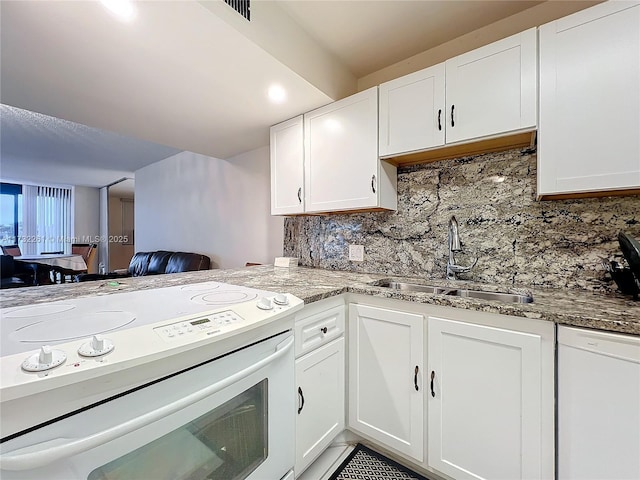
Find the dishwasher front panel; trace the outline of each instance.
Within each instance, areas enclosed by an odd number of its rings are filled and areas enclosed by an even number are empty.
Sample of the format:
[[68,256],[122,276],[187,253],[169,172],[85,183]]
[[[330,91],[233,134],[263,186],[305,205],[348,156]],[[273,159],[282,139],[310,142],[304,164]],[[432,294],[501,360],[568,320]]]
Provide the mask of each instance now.
[[558,480],[640,480],[640,337],[558,326]]

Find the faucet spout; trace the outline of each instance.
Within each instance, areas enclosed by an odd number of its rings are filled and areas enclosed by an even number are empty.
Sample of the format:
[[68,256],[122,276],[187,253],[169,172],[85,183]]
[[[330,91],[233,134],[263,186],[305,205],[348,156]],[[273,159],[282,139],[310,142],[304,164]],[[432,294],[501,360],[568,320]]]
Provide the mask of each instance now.
[[455,216],[452,216],[449,222],[448,231],[449,244],[449,248],[450,252],[455,252],[461,250],[460,240],[458,230],[458,224]]
[[449,257],[446,272],[446,278],[450,280],[457,280],[457,273],[464,273],[468,272],[476,265],[478,258],[476,257],[471,266],[464,267],[456,264],[454,253],[462,250],[458,230],[458,224],[454,215],[450,219],[448,227],[448,237]]

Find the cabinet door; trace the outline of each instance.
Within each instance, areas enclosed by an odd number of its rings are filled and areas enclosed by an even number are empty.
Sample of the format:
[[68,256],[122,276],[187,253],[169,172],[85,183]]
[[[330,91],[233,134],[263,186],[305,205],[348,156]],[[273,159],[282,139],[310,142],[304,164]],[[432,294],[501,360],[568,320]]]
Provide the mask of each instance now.
[[351,303],[349,313],[349,408],[348,419],[350,429],[368,436],[384,445],[422,462],[423,458],[424,426],[423,419],[424,403],[422,373],[424,353],[423,316]]
[[298,388],[298,407],[296,419],[296,457],[295,470],[297,476],[301,473],[324,451],[338,434],[344,430],[345,418],[345,365],[344,336],[333,341],[296,360],[296,380]]
[[303,169],[304,165],[303,126],[303,116],[301,115],[290,120],[271,127],[270,132],[270,165],[271,187],[271,215],[280,215],[300,213],[304,213],[304,193],[303,189],[304,183]]
[[445,72],[444,63],[402,77],[382,84],[379,88],[380,113],[379,120],[379,152],[381,157],[425,149],[437,146],[444,145],[445,137]]
[[447,119],[446,142],[450,143],[519,130],[532,129],[536,128],[537,70],[537,30],[533,28],[521,33],[493,43],[446,61],[446,91]]
[[588,192],[635,188],[640,187],[640,72],[640,4],[628,2],[607,2],[540,27],[540,117],[538,161],[538,195],[578,192]]
[[549,392],[549,398],[543,398],[542,375],[553,377],[553,362],[546,363],[548,371],[542,369],[542,337],[538,335],[432,317],[428,318],[428,379],[430,386],[428,412],[428,463],[430,467],[456,479],[552,479],[554,474],[552,459],[543,459],[542,442],[553,444],[553,430],[542,436],[542,410],[553,413],[553,393]]
[[304,115],[305,155],[305,199],[307,212],[323,212],[371,207],[376,207],[378,203],[378,194],[379,166],[378,153],[377,86],[311,112]]

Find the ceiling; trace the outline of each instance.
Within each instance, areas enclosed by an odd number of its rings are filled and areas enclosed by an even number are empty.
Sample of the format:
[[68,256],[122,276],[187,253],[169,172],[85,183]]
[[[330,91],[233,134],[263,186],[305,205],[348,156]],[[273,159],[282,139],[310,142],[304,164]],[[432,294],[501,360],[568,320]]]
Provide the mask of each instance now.
[[99,187],[110,184],[122,178],[131,176],[131,172],[182,151],[174,148],[136,139],[131,137],[6,105],[0,105],[0,140],[2,156],[0,167],[0,174],[4,180],[27,180],[35,182],[69,184]]
[[[107,12],[97,0],[78,2],[25,0],[0,2],[1,66],[0,71],[2,115],[1,175],[34,172],[40,165],[46,175],[63,174],[69,183],[101,187],[125,176],[132,177],[135,170],[183,149],[224,159],[268,144],[269,126],[357,91],[357,79],[543,2],[535,1],[433,1],[253,0],[251,23],[247,21],[220,0],[136,1],[136,18],[124,23]],[[276,105],[267,99],[267,88],[277,82],[287,89],[287,101]],[[65,120],[59,123],[42,115]],[[29,114],[9,106],[43,115]]]
[[488,1],[470,0],[372,0],[331,1],[323,0],[283,0],[278,3],[314,38],[331,51],[358,79],[399,61],[429,49],[544,2],[519,0]]

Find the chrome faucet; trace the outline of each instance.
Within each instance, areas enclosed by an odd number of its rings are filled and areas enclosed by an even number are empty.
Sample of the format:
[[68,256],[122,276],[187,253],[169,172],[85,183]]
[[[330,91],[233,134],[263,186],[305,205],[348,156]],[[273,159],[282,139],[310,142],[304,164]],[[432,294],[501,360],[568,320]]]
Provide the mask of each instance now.
[[458,224],[455,216],[452,216],[448,225],[448,237],[449,257],[447,265],[446,276],[447,280],[457,280],[457,273],[465,273],[470,271],[476,264],[478,259],[476,257],[472,265],[465,267],[457,265],[455,259],[454,252],[462,251],[458,230]]

